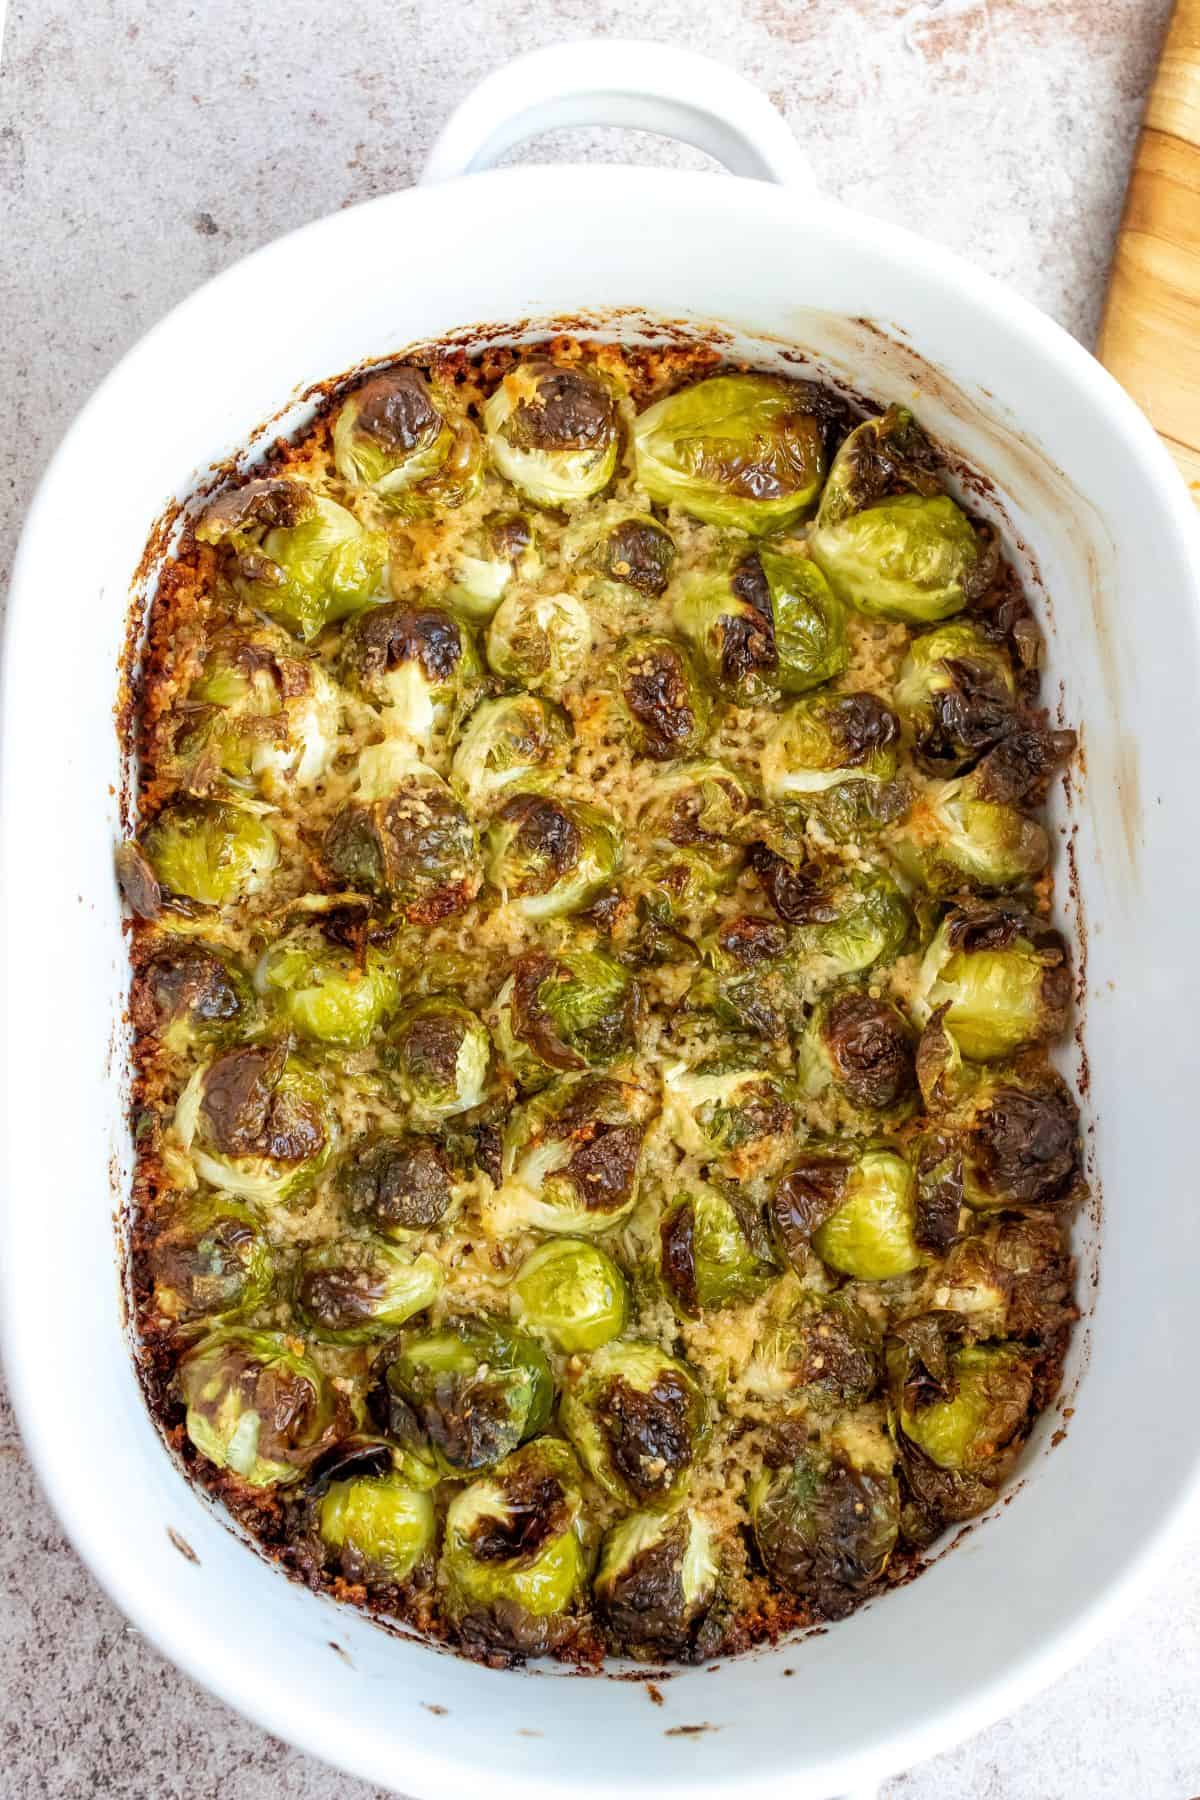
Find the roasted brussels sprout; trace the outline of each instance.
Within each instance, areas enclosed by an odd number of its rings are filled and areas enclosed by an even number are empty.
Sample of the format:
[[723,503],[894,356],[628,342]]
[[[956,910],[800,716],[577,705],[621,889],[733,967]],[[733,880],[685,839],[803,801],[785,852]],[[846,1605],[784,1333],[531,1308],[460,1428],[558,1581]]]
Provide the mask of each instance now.
[[554,1074],[608,1063],[634,1047],[639,1009],[639,988],[629,971],[602,950],[569,946],[554,954],[536,949],[519,958],[496,1000],[496,1040],[502,1059],[525,1085],[544,1084]]
[[476,812],[495,806],[500,795],[518,785],[553,775],[565,766],[572,737],[570,718],[560,707],[533,695],[521,693],[481,702],[466,723],[453,758],[452,777],[454,786]]
[[964,1055],[976,1061],[1002,1060],[1022,1048],[1050,1041],[1065,1031],[1071,1010],[1072,979],[1062,936],[1045,921],[1013,909],[976,904],[955,909],[943,921],[924,956],[912,1005],[917,1022],[924,1024],[935,1010],[945,1007],[944,1023]]
[[715,1591],[720,1567],[712,1530],[699,1515],[683,1509],[675,1513],[636,1512],[617,1522],[605,1536],[594,1581],[595,1600],[617,1642],[634,1655],[688,1657]]
[[298,653],[287,638],[265,630],[249,631],[230,629],[220,632],[207,652],[200,672],[178,712],[171,757],[183,783],[193,793],[204,794],[219,786],[262,792],[270,799],[282,798],[292,787],[306,788],[322,776],[332,759],[341,718],[341,699],[334,684],[315,660]]
[[1048,866],[1051,845],[1044,825],[1012,805],[986,799],[986,762],[967,774],[927,789],[914,803],[892,846],[898,861],[911,878],[921,881],[934,895],[948,895],[967,889],[983,893],[1004,890],[1032,880]]
[[770,1219],[780,1251],[798,1272],[804,1271],[810,1248],[829,1267],[858,1280],[883,1281],[912,1271],[926,1259],[920,1243],[914,1170],[905,1158],[883,1147],[860,1151],[807,1153],[798,1159],[777,1185],[770,1203]]
[[444,1270],[435,1257],[426,1253],[413,1257],[379,1237],[333,1240],[305,1250],[301,1256],[295,1297],[301,1318],[317,1337],[336,1344],[359,1344],[396,1328],[433,1303],[444,1283]]
[[260,995],[274,1002],[291,1027],[303,1038],[348,1048],[363,1048],[397,998],[397,974],[378,949],[368,945],[361,956],[333,941],[315,924],[302,924],[268,947],[256,967],[255,984]]
[[232,552],[235,588],[247,605],[279,623],[306,643],[316,638],[324,627],[365,607],[380,588],[389,551],[385,534],[365,528],[352,512],[295,479],[269,478],[254,480],[210,503],[195,531],[200,542],[227,544]]
[[810,390],[803,385],[764,374],[717,375],[659,400],[637,418],[634,433],[637,479],[654,501],[664,505],[675,504],[702,521],[759,535],[779,530],[804,516],[815,504],[824,472],[822,433]]
[[998,551],[990,529],[975,526],[942,488],[931,447],[910,413],[894,406],[879,418],[867,420],[850,433],[835,457],[809,541],[810,552],[840,599],[858,610],[915,625],[930,624],[957,613],[986,590],[998,568]]
[[702,747],[711,720],[711,704],[686,646],[666,635],[646,633],[629,638],[619,646],[615,660],[615,680],[635,751],[659,761],[693,754]]
[[947,1309],[960,1316],[966,1337],[976,1340],[1018,1339],[1056,1348],[1069,1324],[1079,1315],[1071,1302],[1071,1264],[1056,1217],[1040,1213],[989,1221],[981,1230],[955,1241],[943,1262],[931,1271],[925,1291],[927,1304],[938,1310]]
[[250,1311],[269,1295],[274,1277],[274,1259],[269,1242],[251,1210],[227,1194],[198,1193],[174,1205],[152,1244],[147,1259],[153,1282],[156,1313],[176,1324],[185,1325],[201,1319],[219,1320]]
[[554,1405],[554,1381],[544,1352],[534,1338],[497,1321],[451,1324],[439,1331],[411,1338],[386,1370],[380,1404],[386,1429],[403,1444],[430,1445],[440,1466],[449,1474],[469,1474],[492,1467],[517,1447],[546,1428]]
[[321,1496],[316,1517],[318,1534],[328,1550],[335,1553],[339,1570],[346,1579],[356,1582],[393,1584],[405,1581],[434,1544],[436,1526],[433,1502],[428,1492],[410,1485],[400,1474],[390,1471],[379,1476],[359,1475],[330,1482]]
[[515,579],[536,580],[543,570],[534,527],[524,514],[517,512],[496,512],[485,518],[479,528],[468,535],[454,563],[452,584],[448,596],[450,604],[467,619],[482,622],[490,618]]
[[899,1485],[889,1466],[856,1467],[846,1455],[831,1456],[814,1449],[802,1452],[791,1464],[774,1471],[764,1470],[749,1488],[750,1513],[756,1546],[769,1573],[785,1587],[810,1602],[820,1616],[837,1619],[855,1607],[864,1590],[883,1573],[896,1542],[900,1523]]
[[660,1263],[662,1278],[676,1306],[685,1314],[695,1315],[732,1306],[757,1297],[778,1272],[756,1249],[757,1230],[749,1208],[707,1183],[695,1182],[672,1198],[660,1222]]
[[560,799],[536,790],[515,792],[500,804],[484,834],[488,880],[505,901],[525,917],[536,919],[554,918],[583,910],[619,869],[622,853],[622,838],[619,823],[611,813],[582,801]]
[[478,656],[467,629],[442,608],[393,602],[361,612],[347,627],[342,639],[341,664],[343,682],[381,711],[384,727],[391,735],[403,735],[419,745],[428,745],[438,730],[444,730],[481,671]]
[[848,663],[845,611],[812,558],[785,554],[762,547],[756,557],[769,598],[776,654],[775,683],[784,694],[802,694],[843,673]]
[[559,507],[590,498],[607,486],[615,471],[620,440],[614,394],[597,375],[576,367],[560,367],[547,360],[530,360],[511,371],[482,408],[489,452],[495,468],[535,505]]
[[791,803],[817,818],[835,838],[848,838],[877,827],[907,808],[908,794],[896,783],[900,730],[897,714],[873,692],[816,695],[797,701],[784,713],[764,748],[762,759],[763,786],[769,799]]
[[912,640],[894,687],[895,703],[923,765],[941,774],[959,773],[1005,737],[1016,723],[1016,688],[1008,652],[964,619],[938,627]]
[[439,1227],[451,1214],[458,1196],[456,1171],[448,1152],[432,1137],[414,1134],[377,1136],[362,1143],[338,1173],[338,1186],[354,1215],[361,1217],[375,1232],[397,1241],[404,1241]]
[[591,649],[593,635],[591,619],[583,603],[568,593],[532,594],[517,592],[504,598],[491,620],[486,637],[487,664],[498,676],[534,691],[559,692],[580,673]]
[[677,554],[676,545],[669,531],[649,514],[622,514],[615,522],[607,523],[597,537],[589,528],[585,561],[601,575],[614,582],[650,597],[659,597],[666,591]]
[[685,762],[656,773],[638,813],[638,827],[652,842],[694,851],[719,870],[740,868],[744,856],[738,840],[754,803],[741,777],[719,761],[709,759]]
[[708,1404],[697,1375],[687,1364],[665,1353],[656,1343],[615,1341],[592,1353],[581,1370],[573,1372],[560,1400],[560,1421],[590,1474],[622,1505],[666,1512],[676,1505],[687,1491],[693,1463],[708,1433]]
[[814,1009],[804,1033],[798,1059],[801,1087],[807,1096],[816,1098],[830,1089],[856,1111],[897,1121],[915,1109],[917,1097],[913,1031],[895,1006],[860,987],[848,987],[823,998]]
[[378,793],[374,781],[360,780],[359,797],[346,803],[325,830],[322,855],[331,874],[343,887],[384,897],[410,925],[430,925],[465,909],[482,883],[476,835],[468,814],[443,780],[421,763],[401,761]]
[[257,811],[222,801],[180,798],[165,806],[141,837],[145,858],[165,894],[206,906],[221,906],[264,889],[279,860],[278,843],[273,829]]
[[722,1025],[770,1039],[781,1038],[804,1023],[804,1002],[787,928],[774,920],[752,915],[743,915],[723,923],[704,947],[705,965],[694,977],[687,997],[691,1008],[710,1011]]
[[448,1614],[467,1644],[523,1655],[539,1655],[562,1643],[573,1629],[572,1615],[586,1598],[588,1564],[578,1466],[568,1446],[548,1437],[524,1446],[506,1458],[493,1472],[457,1493],[447,1511],[442,1569]]
[[186,1431],[194,1447],[210,1461],[257,1488],[295,1484],[331,1441],[335,1419],[334,1396],[313,1360],[290,1347],[296,1341],[278,1333],[220,1327],[201,1340],[181,1360],[177,1379],[186,1410]]
[[663,1072],[663,1110],[665,1127],[681,1149],[706,1159],[729,1158],[733,1174],[744,1177],[773,1156],[792,1134],[796,1115],[780,1078],[744,1047],[730,1047],[706,1056],[693,1066],[680,1062],[667,1065]]
[[505,1130],[502,1157],[503,1183],[497,1198],[497,1222],[509,1230],[527,1227],[553,1233],[599,1234],[626,1217],[635,1205],[643,1141],[656,1107],[646,1090],[612,1076],[587,1072],[563,1076],[512,1112]]
[[425,373],[413,367],[404,366],[372,375],[353,389],[340,408],[333,426],[333,454],[339,474],[348,485],[369,487],[384,506],[416,515],[461,504],[477,491],[483,476],[482,445],[476,427],[464,418],[452,425],[444,402],[436,396]]
[[882,1347],[879,1333],[869,1315],[848,1291],[829,1294],[812,1292],[788,1293],[786,1302],[768,1321],[744,1375],[744,1385],[752,1393],[769,1400],[798,1400],[817,1413],[855,1407],[871,1397],[882,1374]]
[[171,1051],[178,1053],[198,1044],[218,1044],[244,1028],[253,1017],[255,998],[252,986],[227,954],[184,938],[162,941],[135,977],[130,1011],[137,1030],[155,1033]]
[[486,1026],[470,1009],[449,995],[435,995],[407,1006],[389,1026],[378,1051],[380,1063],[399,1098],[418,1121],[435,1122],[472,1109],[484,1099],[490,1070],[492,1047]]
[[312,1184],[327,1163],[334,1144],[334,1121],[328,1093],[320,1075],[282,1045],[267,1044],[234,1049],[195,1070],[177,1101],[173,1128],[197,1175],[215,1188],[265,1203],[290,1199]]
[[629,1289],[617,1263],[598,1245],[572,1238],[558,1238],[541,1245],[526,1258],[511,1281],[511,1295],[519,1321],[528,1330],[544,1333],[557,1350],[570,1353],[595,1350],[623,1332],[629,1312]]
[[778,691],[802,694],[841,673],[848,661],[844,610],[815,564],[807,558],[763,549],[747,553],[736,551],[710,571],[689,574],[678,585],[673,615],[677,627],[693,644],[707,672],[723,691],[746,703]]

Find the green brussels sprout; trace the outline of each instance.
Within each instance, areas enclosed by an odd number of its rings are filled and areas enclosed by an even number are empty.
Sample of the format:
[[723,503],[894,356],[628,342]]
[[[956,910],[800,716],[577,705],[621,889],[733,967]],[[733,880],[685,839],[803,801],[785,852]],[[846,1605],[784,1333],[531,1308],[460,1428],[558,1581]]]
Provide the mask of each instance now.
[[324,774],[332,760],[340,726],[341,702],[336,688],[317,661],[297,653],[289,641],[271,632],[227,629],[216,636],[180,709],[169,759],[190,791],[202,794],[221,784],[280,798],[291,789],[309,787]]
[[218,1044],[243,1030],[253,1017],[255,998],[252,986],[228,955],[189,939],[171,938],[157,944],[148,960],[138,968],[133,985],[130,1016],[137,1031],[154,1033],[170,1051],[179,1054],[197,1045]]
[[849,660],[844,609],[813,559],[761,548],[756,555],[769,596],[776,655],[775,683],[784,694],[802,694],[843,673]]
[[602,950],[568,946],[555,953],[535,949],[520,957],[496,999],[496,1040],[502,1059],[524,1085],[544,1084],[553,1074],[610,1062],[634,1047],[640,1002],[639,987],[629,971]]
[[586,1600],[588,1564],[583,1535],[585,1521],[578,1466],[568,1446],[555,1439],[541,1439],[513,1452],[491,1473],[458,1492],[448,1506],[442,1567],[446,1612],[466,1644],[485,1650],[536,1656],[561,1645],[574,1629],[573,1616]]
[[732,1198],[706,1183],[696,1182],[676,1195],[660,1221],[660,1265],[662,1277],[676,1307],[691,1316],[736,1305],[761,1295],[776,1273],[775,1267],[756,1251],[753,1219]]
[[408,1005],[388,1028],[379,1049],[379,1060],[399,1098],[419,1121],[436,1122],[479,1106],[486,1093],[491,1065],[492,1044],[486,1027],[473,1011],[449,995],[434,995]]
[[541,1245],[524,1260],[511,1283],[512,1299],[519,1321],[528,1330],[544,1333],[557,1350],[567,1353],[591,1351],[609,1342],[624,1330],[630,1309],[629,1288],[619,1267],[601,1246],[574,1238],[557,1238]]
[[753,915],[743,915],[724,922],[702,946],[706,963],[692,979],[687,1002],[693,1009],[711,1011],[721,1025],[770,1039],[781,1038],[803,1026],[805,1013],[804,1000],[787,928],[776,921]]
[[546,359],[531,359],[510,371],[482,409],[488,448],[496,470],[534,504],[554,508],[585,500],[607,487],[615,472],[620,440],[615,395],[598,376],[577,367],[560,367]]
[[295,1299],[301,1319],[318,1338],[334,1344],[361,1344],[398,1327],[433,1303],[446,1280],[440,1263],[430,1254],[411,1256],[381,1238],[333,1240],[304,1250],[300,1257]]
[[676,545],[669,531],[649,513],[628,513],[621,507],[614,522],[605,521],[598,536],[593,521],[584,521],[585,540],[583,560],[600,575],[612,582],[656,599],[666,591],[677,553]]
[[798,1272],[804,1272],[810,1247],[828,1267],[860,1281],[884,1281],[908,1273],[928,1260],[921,1245],[914,1170],[905,1158],[886,1148],[869,1148],[838,1153],[816,1152],[801,1155],[777,1185],[770,1201],[770,1219],[779,1250]]
[[745,1179],[789,1141],[795,1126],[795,1111],[778,1076],[763,1066],[746,1047],[730,1047],[707,1056],[693,1066],[680,1062],[667,1065],[663,1072],[663,1119],[668,1133],[682,1150],[706,1159],[729,1158],[733,1174]]
[[434,1507],[429,1492],[413,1487],[398,1473],[391,1472],[378,1476],[360,1476],[332,1481],[321,1496],[316,1513],[317,1531],[327,1549],[335,1553],[341,1574],[352,1582],[396,1584],[404,1582],[433,1546],[436,1530]]
[[908,411],[894,406],[880,417],[863,422],[848,436],[835,457],[809,541],[809,551],[839,598],[857,610],[914,625],[931,624],[961,611],[990,585],[998,566],[998,550],[991,529],[975,526],[942,488],[931,446]]
[[466,722],[453,758],[452,777],[455,788],[477,812],[493,806],[504,791],[537,779],[551,777],[565,766],[574,732],[570,720],[563,709],[542,698],[522,692],[482,702]]
[[493,1467],[522,1443],[547,1429],[554,1403],[554,1381],[545,1353],[535,1339],[496,1320],[449,1324],[440,1330],[411,1338],[385,1371],[382,1405],[386,1430],[403,1445],[429,1445],[439,1466],[449,1475],[470,1474]]
[[594,1583],[594,1597],[607,1626],[621,1647],[637,1656],[691,1658],[697,1634],[716,1591],[720,1563],[711,1529],[699,1515],[682,1509],[672,1515],[643,1511],[627,1515],[608,1530],[602,1545]]
[[1070,1018],[1072,979],[1063,938],[1052,926],[1028,913],[978,904],[956,908],[943,920],[923,959],[912,1003],[913,1016],[923,1025],[938,1008],[945,1008],[944,1023],[963,1055],[977,1061],[995,1061],[1062,1035]]
[[917,1085],[914,1064],[914,1033],[897,1008],[860,987],[848,987],[823,997],[812,1011],[798,1053],[798,1073],[802,1093],[816,1099],[831,1090],[857,1112],[898,1122],[917,1108]]
[[333,429],[333,454],[338,473],[348,485],[369,487],[383,505],[415,516],[461,504],[477,491],[483,478],[482,446],[476,428],[466,419],[451,425],[425,374],[412,366],[403,366],[370,376],[354,388],[338,410]]
[[1004,738],[1013,727],[1016,714],[1016,689],[1008,650],[985,637],[977,627],[963,619],[937,627],[912,640],[894,687],[894,700],[923,766],[944,774],[958,773]]
[[380,589],[389,552],[385,534],[365,528],[353,513],[296,479],[268,478],[250,482],[218,498],[205,509],[195,533],[201,542],[227,544],[233,554],[233,583],[241,599],[254,611],[264,613],[304,642],[310,642],[328,625],[361,610]]
[[381,711],[385,730],[394,735],[402,734],[418,745],[430,745],[436,732],[446,729],[463,696],[482,673],[477,653],[467,629],[442,608],[394,602],[370,608],[350,622],[343,635],[341,651],[342,680]]
[[900,1515],[899,1485],[890,1468],[857,1466],[844,1456],[831,1456],[814,1449],[803,1451],[793,1462],[777,1470],[763,1470],[749,1488],[751,1524],[758,1552],[769,1574],[784,1587],[807,1600],[821,1617],[838,1618],[849,1612],[884,1571],[899,1535]]
[[278,1333],[221,1327],[201,1339],[180,1361],[177,1380],[186,1411],[186,1432],[196,1450],[219,1468],[228,1470],[253,1487],[293,1485],[330,1443],[336,1416],[332,1391],[314,1361],[290,1347],[296,1341]]
[[536,790],[515,792],[501,803],[484,833],[487,877],[507,905],[529,919],[548,919],[580,911],[590,903],[621,866],[623,834],[613,814],[585,802],[558,798]]
[[1046,1212],[1020,1217],[1004,1217],[986,1223],[979,1232],[958,1239],[930,1273],[926,1302],[932,1309],[949,1309],[958,1315],[969,1338],[980,1340],[1006,1338],[1030,1341],[1056,1348],[1078,1314],[1071,1300],[1071,1262],[1058,1221]]
[[199,1319],[218,1320],[251,1311],[269,1295],[274,1280],[274,1259],[269,1242],[250,1209],[226,1194],[198,1193],[174,1205],[148,1250],[147,1265],[153,1282],[155,1311],[175,1324],[189,1324]]
[[822,1413],[856,1407],[872,1397],[882,1374],[882,1345],[872,1318],[847,1290],[831,1294],[801,1292],[797,1298],[791,1293],[759,1337],[743,1380],[749,1392],[768,1400],[798,1400],[814,1412]]
[[1030,881],[1044,871],[1050,859],[1050,841],[1044,825],[1011,805],[979,798],[984,764],[968,774],[927,789],[914,803],[892,847],[899,863],[910,877],[923,883],[934,895],[945,896],[967,889],[980,892],[1000,891]]
[[769,799],[797,805],[804,814],[814,816],[835,839],[853,838],[885,822],[907,806],[908,793],[898,782],[900,723],[891,708],[872,692],[812,695],[796,702],[781,716],[762,753],[763,786]]
[[592,1353],[583,1367],[572,1373],[560,1400],[560,1422],[591,1476],[624,1507],[669,1511],[680,1502],[688,1489],[692,1468],[709,1430],[708,1404],[697,1374],[685,1363],[646,1341],[612,1342]]
[[651,1096],[638,1086],[610,1075],[584,1072],[564,1076],[514,1110],[505,1128],[502,1150],[502,1185],[495,1201],[496,1226],[508,1230],[531,1228],[550,1233],[596,1235],[626,1218],[636,1202],[643,1142],[656,1108]]
[[333,941],[315,924],[300,924],[265,950],[254,973],[258,994],[273,1000],[290,1026],[302,1037],[321,1043],[356,1049],[364,1048],[387,1012],[396,1004],[397,975],[378,950],[368,944],[361,955]]
[[385,897],[409,925],[430,925],[464,910],[478,891],[481,881],[476,835],[470,817],[443,780],[425,765],[401,758],[387,774],[373,765],[367,778],[360,772],[359,797],[347,802],[334,817],[323,838],[323,856],[330,873],[343,887]]
[[542,574],[542,561],[532,523],[520,512],[496,512],[487,516],[475,531],[467,535],[453,566],[453,580],[447,596],[451,605],[467,619],[481,623],[490,618],[515,579],[534,580]]
[[655,843],[696,852],[718,870],[736,872],[741,866],[745,855],[739,843],[731,842],[743,829],[754,802],[741,777],[719,761],[706,759],[681,763],[656,772],[638,814],[638,829]]
[[706,912],[710,900],[734,887],[739,873],[738,862],[719,860],[697,850],[658,845],[639,863],[624,887],[624,894],[634,899],[643,927],[638,950],[646,962],[680,961],[680,952],[694,960],[698,953],[692,944],[671,928],[695,915]]
[[194,1072],[178,1098],[173,1129],[199,1177],[214,1187],[263,1204],[293,1198],[316,1181],[333,1151],[335,1128],[329,1094],[320,1075],[282,1045],[266,1044],[232,1049]]
[[368,1137],[339,1171],[337,1184],[352,1212],[382,1236],[402,1242],[437,1228],[451,1217],[459,1197],[457,1173],[445,1148],[432,1137],[414,1134]]
[[489,667],[502,678],[535,691],[558,691],[582,671],[592,645],[592,622],[585,606],[569,593],[531,594],[518,591],[503,598],[487,629],[486,652]]
[[745,373],[714,376],[659,400],[638,417],[634,430],[637,480],[654,501],[663,505],[676,504],[704,522],[761,535],[782,529],[809,513],[816,500],[824,472],[822,433],[810,388],[766,374]]
[[778,660],[769,589],[757,554],[732,554],[711,570],[696,570],[684,575],[676,584],[671,618],[677,630],[690,642],[703,670],[720,691],[746,706],[777,692]]
[[272,827],[255,811],[228,802],[184,797],[168,803],[141,836],[143,852],[156,880],[166,894],[206,906],[224,906],[263,890],[279,861],[278,841]]
[[614,678],[633,747],[637,753],[661,761],[692,754],[701,748],[711,721],[711,702],[686,646],[666,635],[645,632],[627,639],[618,646],[614,666]]

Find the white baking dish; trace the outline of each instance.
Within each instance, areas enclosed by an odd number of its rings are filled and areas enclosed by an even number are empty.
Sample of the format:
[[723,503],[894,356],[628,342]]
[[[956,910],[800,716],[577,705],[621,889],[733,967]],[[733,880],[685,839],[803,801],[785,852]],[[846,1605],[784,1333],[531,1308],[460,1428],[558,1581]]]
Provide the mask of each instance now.
[[[1196,1482],[1200,1435],[1194,1392],[1200,1213],[1195,1201],[1198,842],[1194,783],[1200,584],[1190,499],[1148,424],[1090,357],[1037,311],[946,252],[818,198],[783,122],[738,79],[693,57],[612,42],[538,54],[485,83],[446,130],[424,186],[328,218],[248,258],[182,305],[132,352],[85,407],[47,473],[30,512],[13,583],[4,686],[6,1182],[2,1267],[5,1357],[25,1442],[75,1546],[135,1623],[183,1668],[275,1732],[371,1780],[419,1796],[656,1795],[678,1791],[823,1797],[929,1754],[1015,1705],[1090,1644],[1143,1584]],[[126,963],[111,867],[122,774],[112,711],[132,577],[152,519],[313,381],[420,340],[495,320],[513,337],[583,312],[613,335],[719,325],[736,351],[770,364],[793,343],[873,397],[909,401],[942,442],[996,479],[1009,547],[1045,580],[1049,700],[1083,728],[1086,775],[1059,805],[1078,871],[1078,924],[1085,924],[1089,1145],[1103,1181],[1103,1275],[1096,1287],[1096,1218],[1080,1221],[1082,1323],[1068,1376],[1073,1418],[1045,1417],[1021,1466],[1011,1500],[917,1582],[809,1640],[665,1682],[661,1708],[638,1683],[485,1671],[382,1631],[291,1584],[250,1553],[179,1476],[144,1412],[123,1325],[111,1220],[129,1164],[122,1061]],[[587,121],[645,125],[698,141],[751,180],[626,168],[515,168],[458,176],[537,127]]]

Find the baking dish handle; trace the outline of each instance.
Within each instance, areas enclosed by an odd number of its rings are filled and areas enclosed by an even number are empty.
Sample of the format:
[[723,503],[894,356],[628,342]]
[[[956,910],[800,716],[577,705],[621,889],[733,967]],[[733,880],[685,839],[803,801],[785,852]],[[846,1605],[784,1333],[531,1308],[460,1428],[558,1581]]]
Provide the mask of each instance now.
[[782,116],[759,90],[732,70],[707,57],[661,44],[620,39],[595,39],[551,46],[523,54],[485,78],[454,111],[434,144],[420,180],[426,185],[490,167],[516,144],[538,133],[563,127],[605,125],[653,131],[688,143],[712,156],[733,173],[811,191],[815,185],[809,165]]

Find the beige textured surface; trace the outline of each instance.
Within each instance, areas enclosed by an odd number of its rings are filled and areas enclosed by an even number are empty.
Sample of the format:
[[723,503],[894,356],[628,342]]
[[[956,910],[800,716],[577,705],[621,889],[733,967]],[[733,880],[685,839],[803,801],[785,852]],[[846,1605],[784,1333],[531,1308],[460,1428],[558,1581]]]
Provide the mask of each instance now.
[[[1168,10],[1168,0],[665,0],[651,10],[633,0],[361,0],[351,9],[313,0],[201,0],[16,1],[10,14],[0,94],[3,257],[0,261],[0,395],[6,451],[0,488],[0,559],[8,561],[24,504],[49,452],[92,385],[154,320],[207,276],[288,227],[412,180],[442,116],[479,76],[521,48],[596,32],[650,35],[709,51],[769,91],[807,146],[822,185],[854,206],[934,236],[1010,282],[1086,340],[1095,329],[1136,124]],[[375,1800],[374,1790],[336,1776],[238,1719],[163,1662],[118,1615],[66,1547],[26,1468],[10,1416],[0,1414],[0,1796],[37,1800]],[[1170,1585],[1145,1600],[1121,1636],[1034,1704],[961,1749],[889,1782],[886,1800],[1186,1800],[1200,1792],[1200,1521]],[[632,150],[608,134],[555,146],[610,161]],[[674,161],[670,148],[650,139],[631,148],[638,159]],[[63,1395],[64,1429],[88,1397],[84,1370],[77,1392]],[[53,1315],[53,1271],[45,1270],[49,1330],[70,1329]]]

